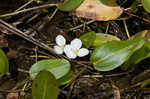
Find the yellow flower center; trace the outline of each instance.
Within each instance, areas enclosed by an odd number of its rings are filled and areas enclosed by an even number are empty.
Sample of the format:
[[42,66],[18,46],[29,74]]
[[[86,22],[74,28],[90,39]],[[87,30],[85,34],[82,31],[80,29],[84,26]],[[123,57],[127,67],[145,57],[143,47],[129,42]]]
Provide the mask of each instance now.
[[79,50],[73,50],[74,53],[77,54]]
[[64,50],[64,47],[66,46],[63,45],[59,47],[63,50]]

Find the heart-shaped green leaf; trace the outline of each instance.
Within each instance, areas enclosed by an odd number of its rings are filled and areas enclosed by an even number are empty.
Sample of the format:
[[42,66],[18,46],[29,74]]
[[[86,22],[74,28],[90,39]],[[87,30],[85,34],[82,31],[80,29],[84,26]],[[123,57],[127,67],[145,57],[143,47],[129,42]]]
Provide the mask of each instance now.
[[66,0],[62,3],[61,3],[57,6],[59,10],[64,11],[70,11],[78,7],[84,0]]
[[32,93],[33,99],[57,99],[58,93],[58,87],[56,79],[49,71],[43,71],[39,72],[39,73],[34,80],[32,86]]
[[89,32],[81,36],[80,38],[83,44],[84,45],[88,48],[92,45],[96,37],[96,33],[94,31],[90,31],[92,32]]
[[72,79],[73,72],[71,70],[70,72],[66,74],[66,75],[61,78],[57,80],[59,86],[65,85],[65,84],[69,83]]
[[70,64],[67,60],[63,59],[47,59],[39,61],[33,65],[31,66],[33,67],[31,67],[29,72],[32,78],[34,79],[37,74],[42,70],[46,70],[50,72],[54,75],[56,79],[59,79],[67,74],[70,70]]
[[142,0],[142,4],[145,10],[150,13],[150,0]]
[[137,38],[137,39],[126,41],[114,41],[107,43],[106,43],[102,45],[96,49],[95,50],[92,55],[90,59],[92,63],[93,63],[96,70],[103,71],[108,71],[112,70],[116,68],[122,64],[127,60],[129,59],[129,58],[134,52],[142,47],[144,43],[144,40],[141,38]]
[[9,63],[8,65],[8,60],[4,52],[0,49],[0,73],[5,74],[7,71],[8,73],[8,67]]
[[96,38],[93,44],[93,46],[98,47],[104,43],[110,42],[113,41],[120,41],[120,39],[115,36],[108,34],[100,33],[96,33]]

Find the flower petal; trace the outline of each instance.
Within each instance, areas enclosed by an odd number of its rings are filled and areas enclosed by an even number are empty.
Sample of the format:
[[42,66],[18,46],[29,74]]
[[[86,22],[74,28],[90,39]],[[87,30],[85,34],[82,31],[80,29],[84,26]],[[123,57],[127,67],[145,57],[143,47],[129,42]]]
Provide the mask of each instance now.
[[71,45],[70,45],[66,45],[64,49],[64,51],[67,57],[71,59],[74,59],[78,56],[73,52],[72,47]]
[[85,48],[81,48],[78,53],[79,58],[80,57],[83,57],[89,54],[89,50]]
[[66,44],[66,40],[62,35],[58,35],[56,38],[56,44],[60,46],[65,45]]
[[56,53],[57,54],[63,54],[63,50],[58,46],[54,46],[54,50]]
[[81,48],[82,44],[81,40],[76,38],[77,39],[72,40],[70,45],[71,45],[73,49],[75,49],[79,50]]
[[67,57],[71,59],[74,59],[78,56],[72,51],[70,52],[65,53]]
[[67,53],[68,51],[72,51],[72,49],[71,44],[70,46],[69,44],[64,47],[64,52]]

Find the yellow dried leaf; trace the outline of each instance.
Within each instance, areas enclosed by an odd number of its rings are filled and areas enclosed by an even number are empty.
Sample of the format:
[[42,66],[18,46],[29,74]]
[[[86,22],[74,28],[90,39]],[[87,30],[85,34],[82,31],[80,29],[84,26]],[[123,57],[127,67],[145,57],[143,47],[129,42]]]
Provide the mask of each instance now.
[[123,9],[120,8],[120,6],[112,6],[106,5],[99,0],[84,0],[84,1],[79,7],[74,10],[76,11],[72,11],[74,12],[72,13],[78,17],[80,17],[96,20],[100,20],[104,21],[113,20],[119,17],[121,14],[123,10]]

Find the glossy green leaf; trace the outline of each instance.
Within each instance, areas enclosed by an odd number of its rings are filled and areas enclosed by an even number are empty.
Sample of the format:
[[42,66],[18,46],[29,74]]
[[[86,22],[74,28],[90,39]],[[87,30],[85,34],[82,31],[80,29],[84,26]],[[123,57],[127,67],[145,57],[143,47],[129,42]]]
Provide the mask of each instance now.
[[5,74],[7,71],[8,73],[8,67],[9,63],[8,65],[8,60],[4,52],[0,49],[0,73]]
[[143,60],[150,57],[150,42],[146,42],[143,46],[143,47],[136,51],[135,52],[129,59],[127,62],[126,61],[122,68],[126,70],[130,67],[132,66],[133,68],[133,65],[137,64]]
[[120,39],[115,36],[107,34],[101,33],[96,33],[96,38],[93,44],[93,46],[98,47],[104,43],[110,42],[113,41],[120,41]]
[[81,36],[80,38],[83,44],[84,45],[88,48],[92,45],[96,37],[96,33],[94,31],[90,31],[92,32],[89,32]]
[[142,4],[145,10],[150,13],[150,0],[142,0]]
[[33,99],[57,99],[58,93],[58,87],[56,79],[49,71],[43,71],[39,72],[39,73],[34,80],[32,86],[32,93]]
[[59,79],[67,74],[70,70],[70,64],[67,60],[63,59],[47,59],[39,61],[33,65],[31,66],[33,67],[31,67],[29,72],[32,78],[34,79],[37,74],[42,70],[46,70],[50,72],[54,75],[56,79]]
[[135,34],[135,35],[130,38],[131,39],[141,38],[139,37],[144,38],[145,42],[145,43],[142,48],[141,48],[133,53],[133,55],[127,60],[129,61],[127,61],[123,64],[122,69],[126,70],[130,68],[130,67],[135,68],[136,64],[137,64],[143,60],[150,57],[150,43],[149,38],[150,38],[149,34],[149,30],[146,30],[139,32]]
[[70,11],[78,7],[84,0],[64,0],[64,2],[59,4],[58,6],[57,6],[59,10],[64,11]]
[[70,72],[66,74],[66,75],[61,78],[57,80],[59,86],[60,86],[64,85],[68,83],[72,80],[72,76],[73,74],[70,70]]
[[115,41],[107,43],[106,43],[102,45],[96,49],[95,50],[92,55],[90,59],[92,63],[93,63],[96,70],[103,71],[109,71],[114,69],[118,67],[122,64],[127,60],[129,59],[129,58],[134,52],[142,47],[144,43],[144,40],[141,38],[137,38],[139,39],[136,39],[128,41]]
[[131,59],[132,61],[129,62],[133,62],[131,63],[136,64],[149,57],[150,57],[150,42],[146,42],[148,43],[145,43],[143,47],[135,52],[132,56]]

